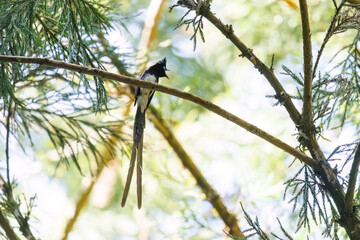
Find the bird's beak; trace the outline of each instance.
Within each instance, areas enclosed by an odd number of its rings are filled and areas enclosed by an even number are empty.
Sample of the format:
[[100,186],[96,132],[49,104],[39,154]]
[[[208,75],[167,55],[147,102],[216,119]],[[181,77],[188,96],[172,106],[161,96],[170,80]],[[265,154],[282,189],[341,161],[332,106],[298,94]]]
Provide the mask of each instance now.
[[[168,80],[169,78],[165,72],[165,76]],[[168,69],[166,69],[166,71],[171,71]]]

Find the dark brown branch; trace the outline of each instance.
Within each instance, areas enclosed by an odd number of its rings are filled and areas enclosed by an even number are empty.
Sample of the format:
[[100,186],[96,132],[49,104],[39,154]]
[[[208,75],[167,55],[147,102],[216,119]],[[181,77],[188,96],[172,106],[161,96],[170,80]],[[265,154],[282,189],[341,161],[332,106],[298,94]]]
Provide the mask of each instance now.
[[[234,33],[231,25],[226,25],[211,12],[207,1],[199,1],[199,5],[192,0],[179,0],[175,6],[181,6],[196,11],[196,14],[200,14],[206,18],[216,27],[221,31],[223,35],[231,41],[241,52],[241,57],[246,57],[265,77],[274,89],[279,99],[283,100],[285,107],[294,123],[301,129],[301,124],[302,122],[300,113],[298,112],[290,98],[283,88],[276,77],[269,68],[254,55],[251,49],[241,42]],[[299,132],[302,134],[304,139],[303,143],[308,149],[312,157],[316,163],[313,169],[317,176],[321,179],[325,186],[325,188],[330,194],[336,205],[339,212],[343,209],[345,200],[345,193],[334,171],[326,161],[326,159],[314,135],[307,135],[303,132]]]
[[309,138],[313,133],[312,109],[312,81],[313,77],[312,72],[312,53],[311,36],[309,20],[308,8],[306,0],[299,0],[300,9],[302,26],[303,45],[304,73],[304,85],[303,102],[302,123],[302,127]]
[[356,185],[357,178],[359,170],[360,160],[360,142],[357,147],[351,169],[349,177],[349,181],[345,199],[344,213],[347,214],[352,214],[353,210],[353,203],[354,193]]
[[206,180],[191,158],[186,152],[176,138],[166,123],[160,116],[156,109],[150,106],[150,110],[153,116],[153,117],[149,119],[153,122],[156,128],[164,137],[168,142],[184,165],[184,167],[188,169],[193,176],[197,182],[198,187],[199,186],[218,213],[220,217],[229,228],[230,229],[229,234],[240,238],[244,238],[244,236],[239,227],[235,215],[234,215],[228,211],[221,198],[219,195]]
[[85,74],[93,75],[109,79],[128,84],[156,90],[157,91],[165,93],[181,98],[185,99],[201,106],[232,122],[241,127],[265,140],[295,157],[309,166],[314,167],[317,162],[311,158],[266,132],[223,109],[207,100],[201,98],[192,94],[158,84],[153,83],[129,77],[101,70],[63,62],[44,58],[37,58],[14,56],[8,56],[0,55],[0,61],[9,62],[29,63],[34,64],[41,64],[57,68],[61,68]]
[[340,221],[346,230],[347,234],[349,235],[350,239],[359,239],[360,233],[360,221],[356,213],[358,209],[354,209],[354,193],[359,169],[360,161],[360,142],[356,149],[354,158],[350,172],[348,186],[346,194],[344,208],[341,212],[341,217]]
[[4,231],[8,239],[13,240],[19,240],[19,238],[16,234],[13,229],[10,225],[8,220],[5,216],[1,210],[0,211],[0,225],[1,227]]

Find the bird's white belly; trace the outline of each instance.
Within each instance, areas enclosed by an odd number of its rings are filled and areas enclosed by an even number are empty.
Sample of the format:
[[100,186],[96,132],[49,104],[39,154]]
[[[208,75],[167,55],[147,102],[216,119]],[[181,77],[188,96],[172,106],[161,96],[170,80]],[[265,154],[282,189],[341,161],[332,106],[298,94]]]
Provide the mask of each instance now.
[[[142,88],[141,91],[141,95],[139,97],[139,102],[141,107],[141,111],[143,112],[145,111],[148,104],[148,100],[150,96],[150,95],[153,90],[147,89]],[[144,81],[148,81],[154,83],[156,83],[156,78],[152,75],[150,75],[143,79]]]

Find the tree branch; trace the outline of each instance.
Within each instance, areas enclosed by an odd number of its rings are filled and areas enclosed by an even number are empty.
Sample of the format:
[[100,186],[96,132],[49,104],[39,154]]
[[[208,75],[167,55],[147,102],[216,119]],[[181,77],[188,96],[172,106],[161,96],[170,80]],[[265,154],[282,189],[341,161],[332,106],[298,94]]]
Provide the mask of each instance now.
[[[281,100],[293,121],[298,128],[302,122],[300,113],[298,112],[288,94],[287,94],[278,80],[271,70],[253,54],[252,50],[239,40],[236,35],[235,35],[231,25],[226,25],[211,12],[209,2],[211,1],[204,0],[200,0],[196,2],[193,0],[178,0],[177,4],[173,6],[170,10],[176,6],[181,6],[188,9],[196,11],[196,13],[205,17],[216,27],[221,31],[223,35],[231,41],[240,51],[242,57],[246,57],[265,77],[274,89],[278,98]],[[313,136],[308,136],[304,134],[304,140],[303,142],[310,152],[314,162],[317,163],[313,167],[315,173],[322,181],[329,192],[335,203],[339,212],[343,209],[345,198],[345,193],[334,171],[326,160],[325,156],[320,147],[315,137]]]
[[357,147],[351,169],[349,177],[349,181],[345,199],[344,212],[346,215],[351,214],[352,214],[353,210],[353,203],[354,193],[356,185],[357,178],[359,169],[360,161],[360,142]]
[[337,20],[338,15],[340,14],[341,10],[345,3],[345,1],[342,1],[338,8],[336,5],[336,3],[334,0],[334,5],[336,9],[336,11],[333,17],[330,25],[326,33],[325,37],[319,50],[318,53],[314,66],[313,71],[313,78],[314,78],[316,73],[319,62],[326,45],[332,35],[332,32]]
[[13,229],[10,225],[8,220],[3,213],[4,212],[0,210],[0,224],[1,228],[5,231],[6,236],[11,240],[19,240],[19,238],[16,234]]
[[101,70],[63,62],[45,58],[13,56],[8,56],[0,55],[0,61],[36,64],[41,64],[57,68],[65,69],[85,74],[93,75],[113,80],[124,83],[154,90],[172,95],[192,102],[201,106],[232,122],[241,127],[265,140],[288,153],[292,155],[311,167],[315,167],[316,162],[311,158],[266,132],[223,109],[207,100],[201,98],[195,95],[172,88],[167,87],[162,85],[149,82]]
[[299,0],[300,9],[302,26],[303,45],[304,63],[304,88],[303,99],[302,126],[304,130],[308,137],[312,137],[314,129],[313,130],[312,113],[312,55],[311,34],[310,29],[309,18],[307,2],[306,0]]
[[167,125],[165,121],[161,118],[159,114],[154,107],[150,106],[151,115],[155,116],[150,119],[158,130],[168,142],[175,152],[181,161],[185,168],[187,168],[195,179],[198,185],[206,196],[207,200],[211,202],[211,203],[218,213],[223,222],[228,226],[230,230],[229,234],[241,238],[245,238],[239,227],[235,215],[229,212],[223,202],[219,195],[206,180],[191,158],[186,152],[182,146],[177,140],[175,136]]
[[[15,200],[13,197],[12,186],[11,187],[10,177],[9,154],[9,138],[11,133],[10,128],[10,121],[12,113],[12,108],[11,110],[12,102],[12,97],[10,97],[8,112],[6,120],[6,144],[5,148],[6,162],[6,175],[7,181],[6,183],[2,176],[0,176],[0,187],[2,190],[4,195],[5,195],[11,206],[12,212],[11,212],[17,221],[20,226],[20,229],[24,236],[30,240],[35,239],[32,234],[30,229],[26,218],[24,218],[20,211],[19,206],[19,205]],[[6,224],[4,221],[2,224]],[[0,219],[6,221],[4,219]],[[7,230],[9,229],[5,229],[3,230]],[[7,231],[6,234],[8,234]],[[9,234],[11,234],[10,231]]]
[[11,187],[7,185],[3,177],[0,174],[0,188],[7,199],[11,208],[11,212],[14,217],[17,221],[20,227],[20,230],[25,237],[29,240],[35,240],[35,238],[32,233],[29,226],[27,217],[24,217],[20,210],[19,204],[16,201],[13,196],[12,189]]

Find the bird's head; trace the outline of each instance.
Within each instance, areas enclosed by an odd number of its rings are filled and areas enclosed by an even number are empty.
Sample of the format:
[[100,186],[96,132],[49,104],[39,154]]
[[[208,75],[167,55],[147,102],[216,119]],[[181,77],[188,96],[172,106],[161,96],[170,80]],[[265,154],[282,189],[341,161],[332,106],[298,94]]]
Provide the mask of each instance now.
[[160,78],[160,77],[164,77],[168,78],[167,73],[166,75],[166,71],[170,71],[166,68],[166,58],[163,59],[159,61],[154,65],[149,68],[149,71],[153,72],[156,76]]

